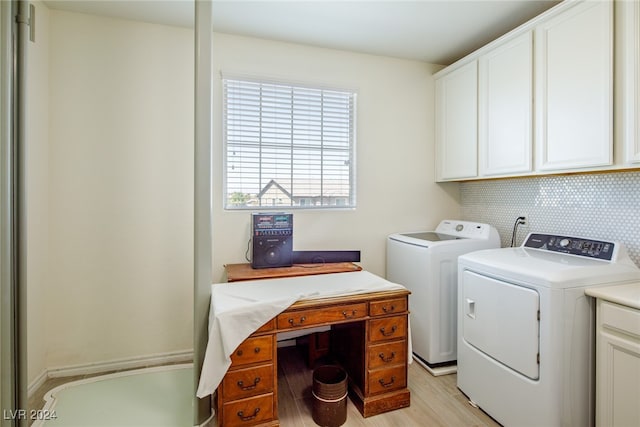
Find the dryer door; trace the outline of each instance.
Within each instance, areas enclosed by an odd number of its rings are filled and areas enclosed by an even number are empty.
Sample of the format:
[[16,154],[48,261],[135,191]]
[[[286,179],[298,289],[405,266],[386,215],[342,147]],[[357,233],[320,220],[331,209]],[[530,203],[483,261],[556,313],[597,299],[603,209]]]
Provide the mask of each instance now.
[[539,379],[539,322],[538,318],[539,302],[539,295],[535,290],[515,285],[465,270],[462,279],[461,312],[460,320],[463,324],[462,333],[465,341],[498,362],[532,379]]

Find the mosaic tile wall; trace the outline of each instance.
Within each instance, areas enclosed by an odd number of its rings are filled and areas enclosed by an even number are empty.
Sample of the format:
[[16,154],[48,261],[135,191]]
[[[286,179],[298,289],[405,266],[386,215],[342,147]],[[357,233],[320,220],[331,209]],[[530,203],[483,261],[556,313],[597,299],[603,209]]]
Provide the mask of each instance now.
[[616,241],[624,243],[632,260],[640,267],[640,172],[626,172],[622,173],[580,175],[527,178],[462,183],[460,187],[462,206],[462,219],[492,224],[501,235],[502,247],[511,245],[513,225],[517,217],[524,214],[527,218],[527,225],[520,226],[517,234],[516,245],[520,245],[529,231],[562,234],[579,237],[588,237]]

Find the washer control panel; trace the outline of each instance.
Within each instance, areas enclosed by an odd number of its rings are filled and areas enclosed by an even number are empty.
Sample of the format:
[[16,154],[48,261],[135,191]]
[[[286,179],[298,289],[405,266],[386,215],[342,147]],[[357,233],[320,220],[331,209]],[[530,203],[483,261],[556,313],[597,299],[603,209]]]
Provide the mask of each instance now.
[[615,247],[615,243],[611,242],[558,235],[530,233],[523,245],[525,247],[586,257],[612,261]]
[[456,220],[442,220],[434,232],[441,234],[445,234],[459,238],[488,239],[491,234],[491,227],[487,224]]

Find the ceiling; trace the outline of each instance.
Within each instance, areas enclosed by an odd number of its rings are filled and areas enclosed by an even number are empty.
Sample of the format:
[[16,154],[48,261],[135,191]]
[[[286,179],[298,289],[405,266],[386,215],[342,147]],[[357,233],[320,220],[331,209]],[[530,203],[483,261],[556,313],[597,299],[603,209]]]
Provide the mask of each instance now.
[[[436,64],[448,65],[558,3],[557,0],[456,0],[279,0],[213,0],[214,31],[329,48],[418,60]],[[44,0],[50,8],[187,27],[193,27],[194,2],[190,0]]]

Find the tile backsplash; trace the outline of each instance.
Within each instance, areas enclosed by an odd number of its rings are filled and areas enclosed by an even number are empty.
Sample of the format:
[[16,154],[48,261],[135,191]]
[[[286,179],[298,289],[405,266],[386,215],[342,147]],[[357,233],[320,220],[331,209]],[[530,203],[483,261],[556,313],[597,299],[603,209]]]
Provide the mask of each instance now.
[[496,227],[501,237],[503,247],[511,244],[512,228],[517,217],[524,214],[527,218],[527,225],[520,226],[515,245],[520,245],[529,232],[553,233],[623,242],[632,260],[640,267],[640,172],[622,172],[617,173],[556,176],[468,182],[461,184],[462,219],[490,224]]

